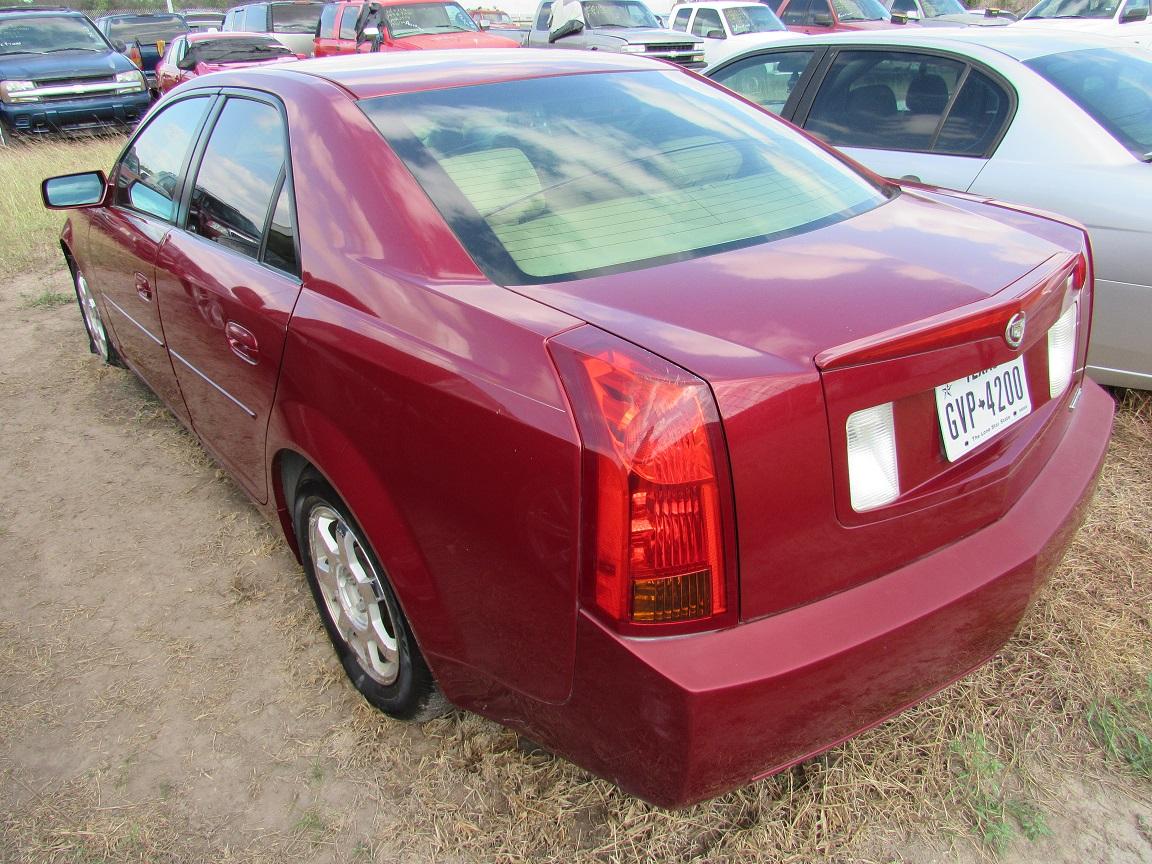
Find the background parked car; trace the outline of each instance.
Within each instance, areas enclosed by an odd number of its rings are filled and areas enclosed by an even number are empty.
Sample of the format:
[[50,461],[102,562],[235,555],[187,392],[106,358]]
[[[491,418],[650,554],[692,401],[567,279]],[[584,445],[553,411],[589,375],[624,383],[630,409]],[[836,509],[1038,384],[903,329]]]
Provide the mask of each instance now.
[[126,45],[126,55],[144,72],[150,90],[156,91],[156,80],[155,69],[168,43],[174,38],[189,31],[188,26],[181,15],[160,13],[151,14],[122,14],[106,16],[96,19],[96,24],[112,43]]
[[261,34],[208,32],[190,34],[178,37],[171,42],[157,68],[157,81],[160,92],[165,93],[182,83],[200,75],[229,68],[244,67],[299,60],[300,56],[293,53],[273,37]]
[[313,0],[283,0],[283,2],[263,2],[251,3],[231,8],[225,15],[221,31],[230,31],[271,34],[294,53],[311,56],[314,50],[314,39],[324,3]]
[[83,13],[59,9],[44,10],[16,8],[0,10],[0,145],[6,144],[15,134],[93,130],[133,124],[147,109],[150,97],[142,71],[116,49]]
[[899,17],[927,26],[1004,26],[1018,19],[1011,11],[994,8],[968,9],[960,0],[879,0],[894,18]]
[[888,185],[721,88],[666,63],[586,52],[400,52],[221,73],[190,82],[161,102],[112,169],[46,180],[48,204],[73,208],[61,239],[94,350],[131,365],[286,532],[302,559],[325,627],[351,681],[371,703],[399,718],[427,717],[450,701],[492,717],[662,806],[681,806],[789,765],[887,717],[986,660],[1009,637],[1082,516],[1109,441],[1112,400],[1083,375],[1093,288],[1087,237],[1077,225],[952,194]]
[[814,37],[736,57],[708,72],[712,78],[779,113],[883,175],[905,178],[1067,214],[1089,227],[1096,257],[1097,288],[1089,373],[1102,383],[1152,390],[1152,207],[1152,54],[1099,37],[1021,31],[1014,27]]
[[892,21],[889,11],[877,0],[783,0],[768,0],[768,4],[790,30],[802,33],[823,34],[828,32],[885,29],[910,25]]
[[485,32],[455,0],[382,0],[382,2],[340,2],[327,4],[322,13],[314,42],[314,54],[319,57],[362,52],[403,50],[498,48],[520,47],[517,39]]
[[729,56],[765,44],[769,44],[790,32],[768,6],[762,3],[741,2],[737,0],[705,0],[705,2],[688,2],[675,5],[669,15],[669,29],[690,33],[704,39],[704,60],[710,66]]
[[552,0],[544,0],[537,8],[532,29],[524,42],[528,47],[578,49],[637,54],[670,61],[689,68],[704,67],[704,39],[666,29],[641,0],[572,0],[565,4],[565,12],[554,16]]
[[512,18],[508,13],[498,9],[482,8],[469,9],[469,13],[477,24],[486,29],[509,30],[521,30],[520,26]]
[[1028,29],[1036,29],[1053,35],[1068,31],[1097,34],[1121,39],[1146,47],[1152,47],[1152,20],[1149,16],[1149,0],[1042,0],[1027,12],[1016,26]]

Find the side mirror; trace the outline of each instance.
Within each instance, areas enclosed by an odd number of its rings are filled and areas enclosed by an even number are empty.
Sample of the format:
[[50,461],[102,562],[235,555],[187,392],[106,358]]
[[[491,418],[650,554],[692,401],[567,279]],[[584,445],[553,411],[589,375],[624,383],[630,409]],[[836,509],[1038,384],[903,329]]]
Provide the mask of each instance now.
[[1148,8],[1139,7],[1137,8],[1128,8],[1123,13],[1120,20],[1121,24],[1137,22],[1141,22],[1147,20],[1149,12]]
[[562,24],[558,27],[550,31],[548,39],[549,43],[553,43],[566,36],[581,32],[584,28],[584,23],[578,19],[570,19]]
[[815,26],[820,26],[831,27],[834,23],[831,15],[827,13],[818,13],[813,16],[812,23]]
[[909,10],[904,13],[905,20],[913,22],[917,22],[921,20],[921,15],[919,11],[915,10]]
[[712,29],[704,33],[705,38],[721,40],[726,39],[726,35],[723,30],[717,29]]
[[485,21],[478,21],[477,25],[481,31],[485,31],[490,29],[490,24]]
[[71,209],[98,206],[103,202],[107,187],[107,181],[103,171],[94,171],[47,178],[43,181],[41,187],[42,200],[47,209]]
[[368,26],[363,29],[362,34],[364,41],[373,41],[381,37],[379,26]]

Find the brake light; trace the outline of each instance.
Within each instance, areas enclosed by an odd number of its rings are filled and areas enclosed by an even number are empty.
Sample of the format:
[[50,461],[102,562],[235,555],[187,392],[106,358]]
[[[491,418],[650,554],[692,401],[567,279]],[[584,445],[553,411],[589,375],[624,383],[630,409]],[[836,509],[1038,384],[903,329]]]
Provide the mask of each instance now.
[[725,553],[724,510],[730,511],[730,489],[718,413],[709,386],[696,376],[627,342],[588,326],[561,335],[548,343],[574,410],[585,453],[584,602],[625,633],[650,633],[714,628],[734,621],[735,611]]

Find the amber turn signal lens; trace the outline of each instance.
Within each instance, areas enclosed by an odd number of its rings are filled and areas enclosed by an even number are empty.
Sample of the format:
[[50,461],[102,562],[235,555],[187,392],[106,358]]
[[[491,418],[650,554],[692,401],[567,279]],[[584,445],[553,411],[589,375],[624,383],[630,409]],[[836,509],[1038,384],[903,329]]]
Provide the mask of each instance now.
[[645,623],[662,623],[689,620],[712,615],[712,582],[710,570],[706,570],[662,578],[637,580],[633,582],[632,613],[633,621]]

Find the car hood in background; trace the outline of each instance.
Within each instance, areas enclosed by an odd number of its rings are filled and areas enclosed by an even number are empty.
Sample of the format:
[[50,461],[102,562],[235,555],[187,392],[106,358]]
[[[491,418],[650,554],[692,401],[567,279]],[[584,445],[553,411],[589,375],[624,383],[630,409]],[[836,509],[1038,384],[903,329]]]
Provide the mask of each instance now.
[[813,370],[813,357],[823,350],[976,302],[1005,288],[1065,248],[992,217],[953,206],[938,197],[905,191],[892,200],[856,218],[787,238],[664,266],[561,283],[515,287],[517,291],[630,340],[710,380],[763,373],[770,369]]
[[646,44],[650,45],[691,43],[702,45],[704,40],[699,37],[683,32],[656,28],[595,28],[591,31],[603,36],[612,36],[634,44]]
[[0,77],[10,80],[74,80],[84,78],[110,77],[118,73],[133,70],[137,68],[127,57],[116,52],[101,53],[89,51],[75,50],[42,55],[16,55],[0,59]]

